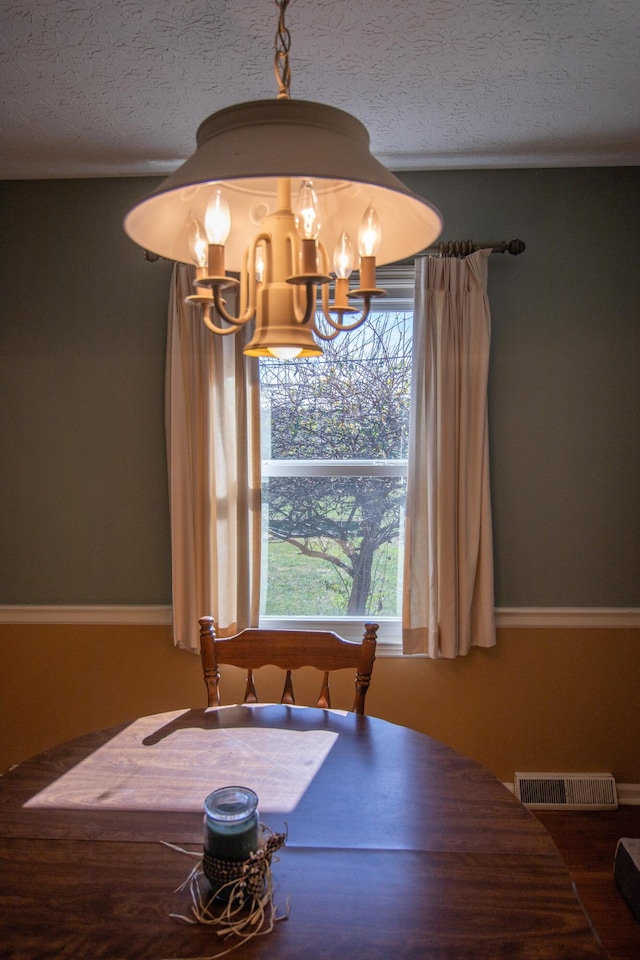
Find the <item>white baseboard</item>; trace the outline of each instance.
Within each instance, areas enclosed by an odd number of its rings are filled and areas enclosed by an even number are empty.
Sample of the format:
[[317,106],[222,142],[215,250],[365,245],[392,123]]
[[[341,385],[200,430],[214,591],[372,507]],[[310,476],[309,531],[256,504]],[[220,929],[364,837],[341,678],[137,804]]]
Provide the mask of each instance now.
[[625,805],[640,805],[640,784],[625,784],[617,783],[616,788],[619,803]]

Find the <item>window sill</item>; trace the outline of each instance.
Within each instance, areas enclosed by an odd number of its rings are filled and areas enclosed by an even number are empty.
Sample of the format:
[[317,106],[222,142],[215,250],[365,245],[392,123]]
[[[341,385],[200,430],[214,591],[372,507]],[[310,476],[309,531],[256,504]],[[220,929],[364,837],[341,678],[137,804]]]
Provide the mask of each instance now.
[[388,656],[401,655],[402,651],[401,622],[399,618],[365,616],[353,618],[339,617],[324,620],[307,617],[293,618],[280,618],[268,616],[260,618],[259,624],[261,628],[282,629],[294,629],[323,630],[335,632],[344,639],[357,642],[362,639],[365,623],[370,622],[379,623],[378,640],[376,652],[377,656]]

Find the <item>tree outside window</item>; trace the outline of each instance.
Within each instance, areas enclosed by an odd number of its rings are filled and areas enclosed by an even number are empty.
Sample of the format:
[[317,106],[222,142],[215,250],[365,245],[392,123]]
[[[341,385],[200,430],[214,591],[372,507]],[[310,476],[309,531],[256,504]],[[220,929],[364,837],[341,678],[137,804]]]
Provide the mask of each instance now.
[[400,608],[407,449],[409,421],[412,317],[406,297],[399,308],[372,315],[362,328],[324,344],[323,357],[283,361],[275,359],[261,360],[263,491],[263,538],[262,615],[278,617],[400,617]]

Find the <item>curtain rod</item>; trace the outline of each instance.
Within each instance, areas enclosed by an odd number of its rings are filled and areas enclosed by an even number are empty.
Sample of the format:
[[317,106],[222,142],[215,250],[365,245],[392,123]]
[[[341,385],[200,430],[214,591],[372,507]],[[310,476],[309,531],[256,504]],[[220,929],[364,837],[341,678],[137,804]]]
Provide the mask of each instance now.
[[526,245],[523,241],[517,239],[510,241],[475,243],[470,240],[441,242],[431,247],[424,249],[419,255],[431,255],[436,254],[447,257],[456,256],[465,256],[481,249],[490,249],[492,253],[507,253],[516,256],[525,251]]

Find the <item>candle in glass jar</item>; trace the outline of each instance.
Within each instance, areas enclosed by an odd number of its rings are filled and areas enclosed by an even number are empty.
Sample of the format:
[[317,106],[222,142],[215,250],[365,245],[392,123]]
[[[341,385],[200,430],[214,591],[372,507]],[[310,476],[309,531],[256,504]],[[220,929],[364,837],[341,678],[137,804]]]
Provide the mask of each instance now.
[[205,799],[205,828],[204,847],[206,854],[214,858],[227,861],[243,861],[249,858],[250,854],[258,849],[259,828],[258,797],[253,790],[240,786],[227,786],[214,791]]

